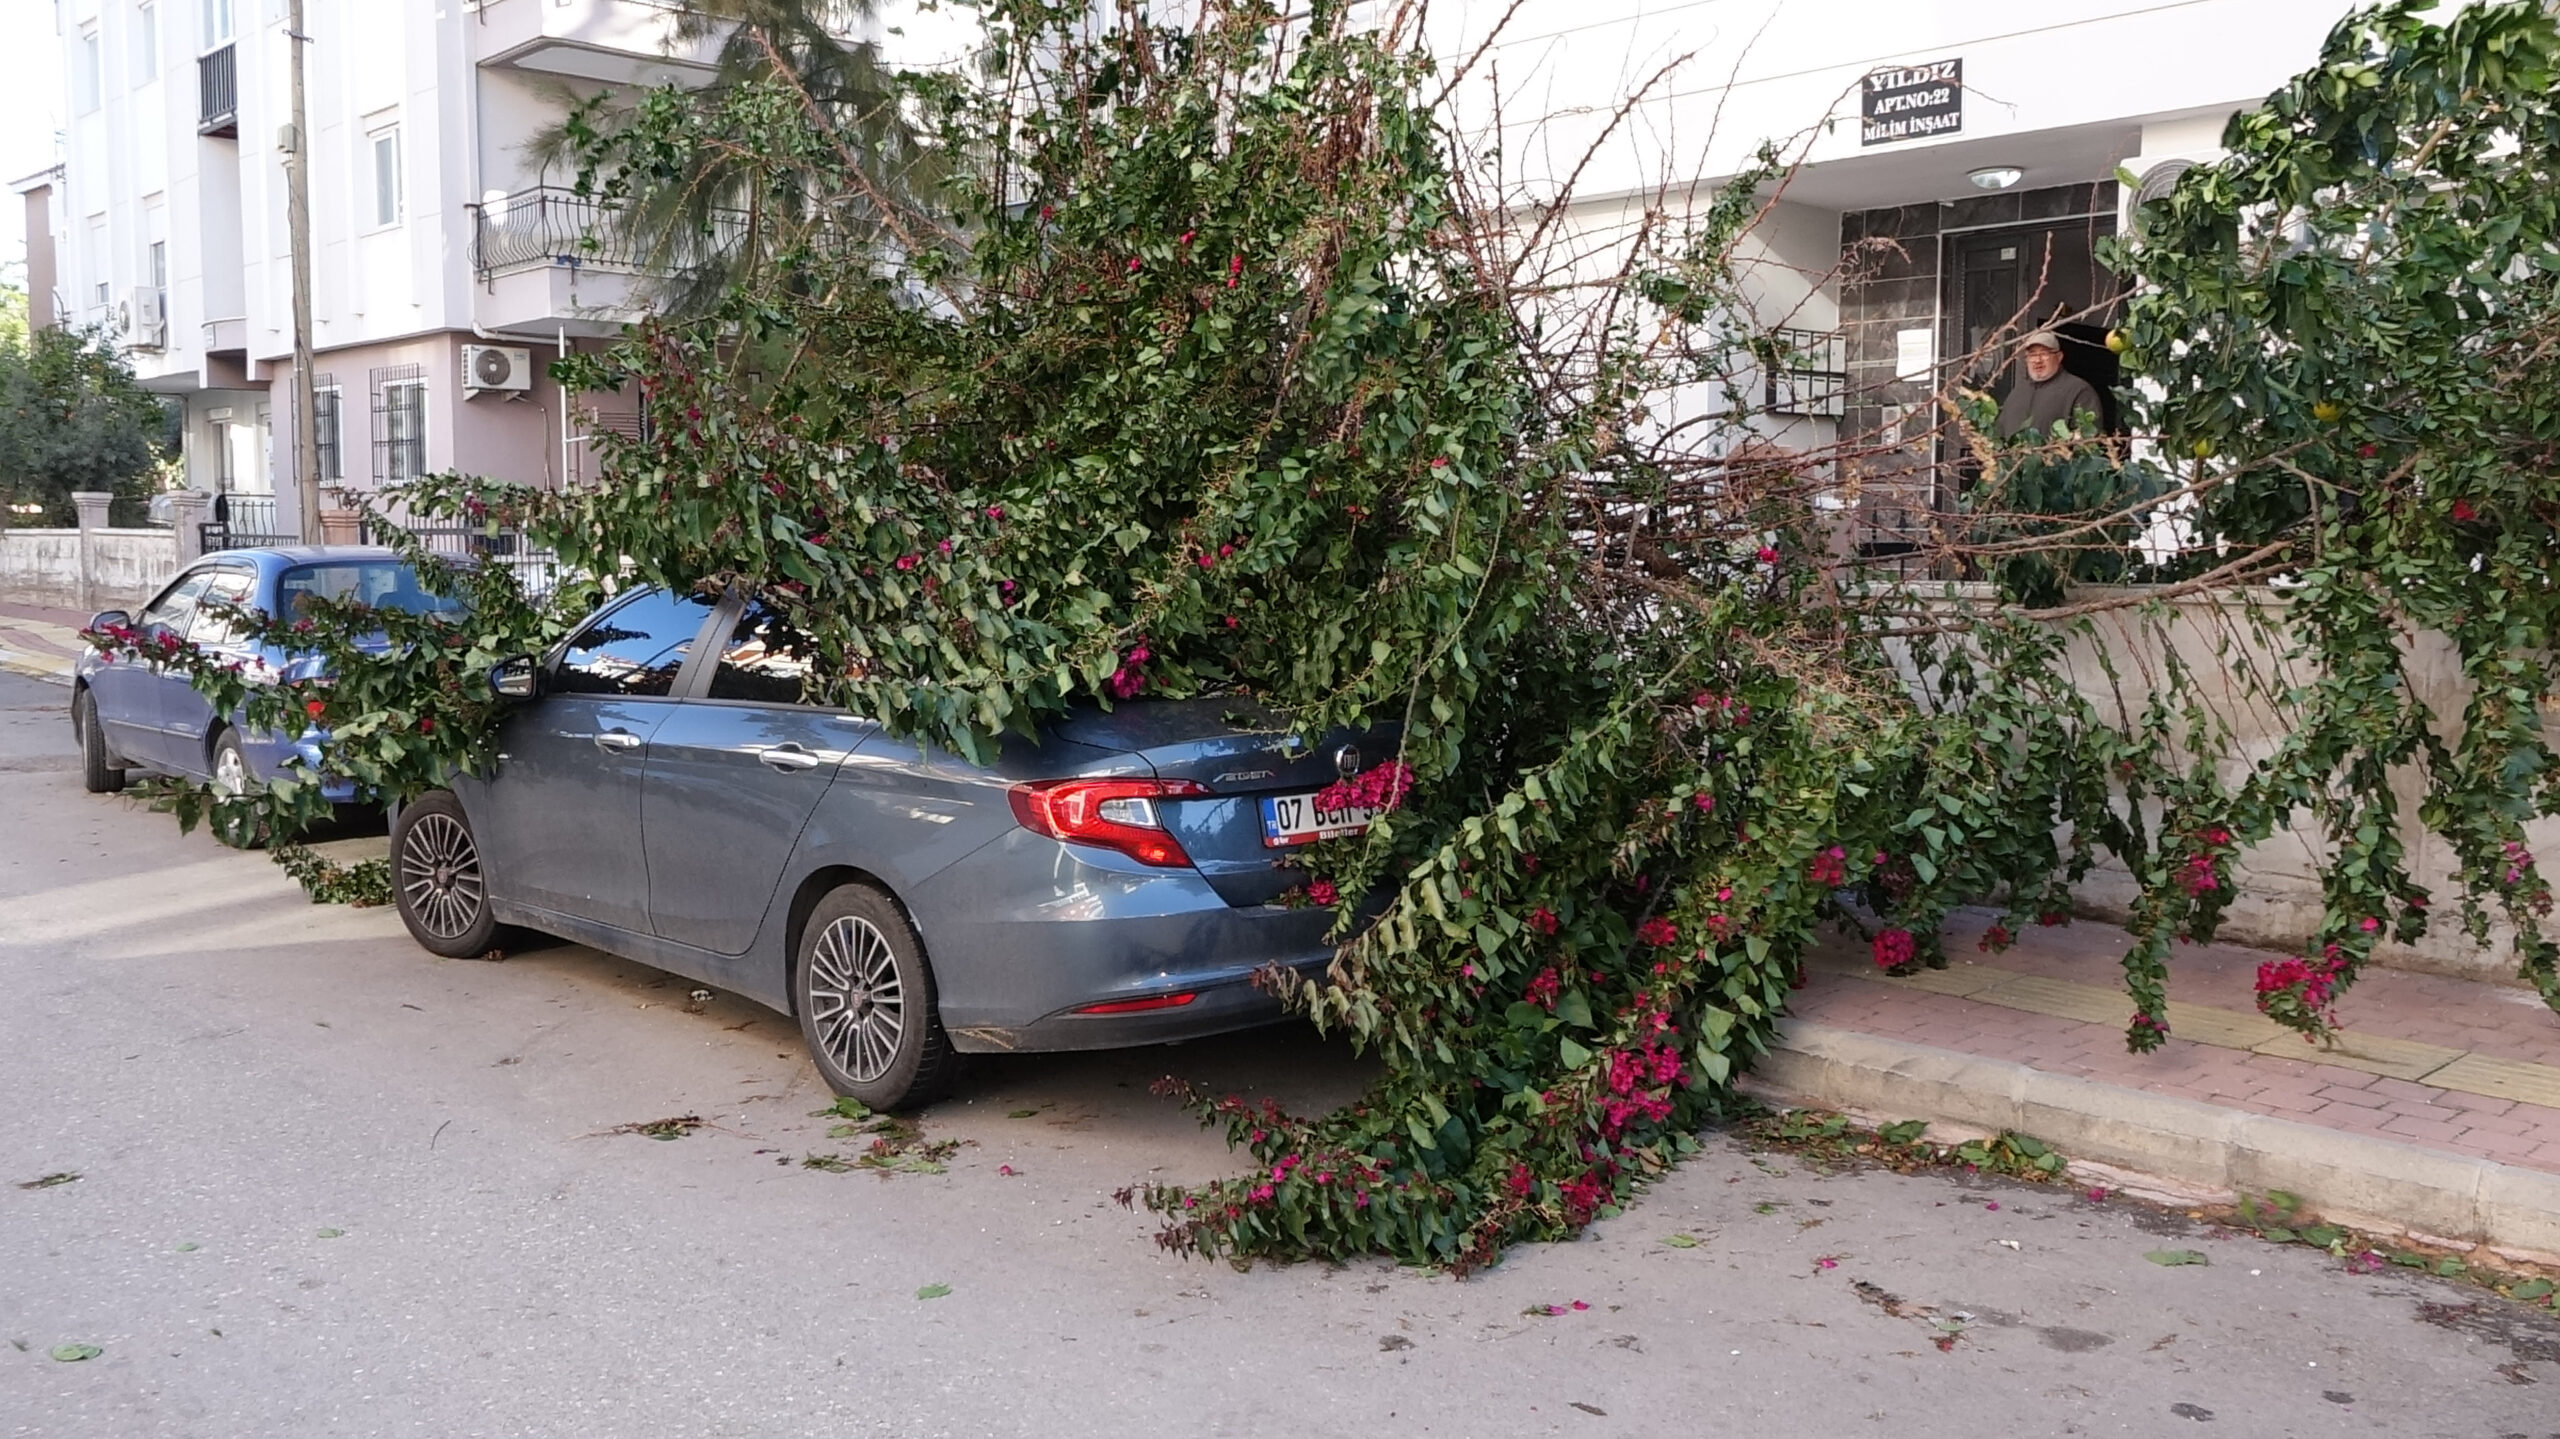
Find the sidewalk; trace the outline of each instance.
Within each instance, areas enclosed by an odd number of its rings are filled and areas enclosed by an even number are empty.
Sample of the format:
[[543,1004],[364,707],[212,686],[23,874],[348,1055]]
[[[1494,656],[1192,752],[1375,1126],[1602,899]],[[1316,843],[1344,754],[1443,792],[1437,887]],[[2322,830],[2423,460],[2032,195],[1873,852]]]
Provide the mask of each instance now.
[[0,602],[0,669],[68,684],[74,662],[84,647],[77,633],[91,617],[76,611]]
[[2560,1253],[2560,1018],[2527,989],[2370,967],[2337,1007],[2341,1032],[2334,1048],[2310,1044],[2255,1012],[2253,976],[2267,953],[2231,945],[2180,946],[2171,966],[2170,1040],[2150,1056],[2128,1053],[2123,1033],[2132,1008],[2120,985],[2121,931],[2098,921],[2030,931],[1999,956],[1976,948],[1990,913],[1957,915],[1946,934],[1950,968],[1889,979],[1846,945],[1828,946],[1812,960],[1777,1049],[1758,1068],[1760,1082],[1796,1099],[1888,1119],[1920,1118],[2035,1134],[2068,1154],[2216,1193],[2286,1189],[2341,1218],[2536,1252]]

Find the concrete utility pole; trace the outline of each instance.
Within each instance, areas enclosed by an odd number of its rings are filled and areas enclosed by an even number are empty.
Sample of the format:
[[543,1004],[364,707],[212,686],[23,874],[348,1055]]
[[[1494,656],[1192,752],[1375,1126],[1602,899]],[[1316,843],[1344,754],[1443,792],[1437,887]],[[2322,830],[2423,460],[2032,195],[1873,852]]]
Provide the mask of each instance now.
[[293,308],[294,360],[292,413],[295,439],[293,451],[302,543],[316,544],[322,541],[316,423],[316,390],[313,364],[312,276],[308,161],[309,152],[304,54],[308,41],[305,29],[305,0],[290,0],[288,29],[291,117],[284,146]]

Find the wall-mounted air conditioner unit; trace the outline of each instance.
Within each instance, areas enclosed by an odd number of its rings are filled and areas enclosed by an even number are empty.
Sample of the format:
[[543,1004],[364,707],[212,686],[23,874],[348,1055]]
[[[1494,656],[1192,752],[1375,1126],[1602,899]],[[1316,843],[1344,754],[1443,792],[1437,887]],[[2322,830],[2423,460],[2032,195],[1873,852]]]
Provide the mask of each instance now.
[[131,347],[139,350],[158,351],[165,348],[167,331],[166,302],[165,292],[153,287],[139,286],[131,289],[126,305],[126,331]]
[[2119,187],[2119,233],[2129,235],[2135,232],[2140,207],[2153,200],[2165,198],[2174,188],[2179,178],[2198,164],[2195,160],[2179,158],[2145,160],[2138,158],[2126,166],[2136,177],[2136,184]]
[[464,388],[467,396],[490,392],[528,392],[534,387],[534,373],[531,350],[527,348],[475,345],[465,345],[463,349]]

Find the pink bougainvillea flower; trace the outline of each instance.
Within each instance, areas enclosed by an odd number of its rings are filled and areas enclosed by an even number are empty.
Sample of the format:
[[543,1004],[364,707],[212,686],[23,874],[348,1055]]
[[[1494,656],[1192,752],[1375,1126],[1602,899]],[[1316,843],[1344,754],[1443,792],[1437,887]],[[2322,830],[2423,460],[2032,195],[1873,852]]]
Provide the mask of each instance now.
[[2477,519],[2477,512],[2467,500],[2456,499],[2451,506],[2451,517],[2458,522],[2470,522]]
[[1999,1211],[2002,1207],[1998,1201],[1987,1201],[1984,1206],[1987,1211]]
[[1139,271],[1142,263],[1140,257],[1132,256],[1128,262],[1127,268],[1129,272],[1134,273]]
[[1576,1300],[1571,1302],[1571,1309],[1577,1311],[1584,1311],[1589,1309],[1589,1304],[1584,1301]]
[[305,702],[304,707],[308,716],[316,720],[324,715],[326,707],[324,701],[314,699]]
[[1178,244],[1187,246],[1191,243],[1197,231],[1186,231],[1178,237]]
[[1767,565],[1775,564],[1779,558],[1779,553],[1774,547],[1762,546],[1757,552],[1757,557],[1760,563]]
[[1890,969],[1910,962],[1917,953],[1916,939],[1908,930],[1896,928],[1880,931],[1871,942],[1872,957],[1877,967]]
[[2109,1191],[2103,1187],[2091,1187],[2086,1192],[2085,1196],[2091,1203],[2102,1203],[2107,1199]]
[[895,568],[901,571],[911,570],[919,561],[919,556],[912,554],[899,556],[895,562]]
[[433,718],[429,716],[421,716],[417,722],[418,732],[423,735],[428,735],[433,733],[435,727]]
[[1000,521],[1004,519],[1006,513],[1003,507],[999,505],[991,505],[986,507],[985,514],[989,520]]
[[1018,1173],[1008,1164],[1000,1164],[998,1170],[999,1176],[1012,1177]]
[[1715,798],[1711,794],[1701,793],[1695,796],[1695,805],[1701,812],[1712,813],[1715,807]]
[[1531,930],[1541,935],[1551,936],[1556,933],[1559,927],[1558,917],[1548,908],[1541,906],[1533,909],[1526,922]]
[[1667,946],[1677,942],[1678,932],[1676,925],[1666,919],[1658,917],[1648,920],[1637,929],[1636,937],[1646,944],[1658,947]]
[[1819,1256],[1815,1262],[1816,1271],[1826,1271],[1834,1268],[1838,1265],[1836,1256]]
[[1315,904],[1328,907],[1337,903],[1339,898],[1337,887],[1330,881],[1320,879],[1309,883],[1306,891],[1309,897]]
[[1205,570],[1213,567],[1216,562],[1216,556],[1207,552],[1203,552],[1196,557],[1196,561],[1199,567]]

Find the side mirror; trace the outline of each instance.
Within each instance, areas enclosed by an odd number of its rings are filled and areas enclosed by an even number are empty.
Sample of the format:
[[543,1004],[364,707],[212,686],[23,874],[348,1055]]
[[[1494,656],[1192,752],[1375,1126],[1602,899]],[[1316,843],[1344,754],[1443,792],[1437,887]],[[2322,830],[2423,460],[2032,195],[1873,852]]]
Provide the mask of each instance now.
[[489,684],[492,695],[501,700],[530,700],[539,696],[541,688],[541,673],[537,659],[531,656],[519,655],[499,661],[490,671]]
[[103,633],[113,628],[129,628],[132,624],[132,618],[128,611],[120,609],[111,609],[96,613],[89,624],[89,629],[93,632]]

